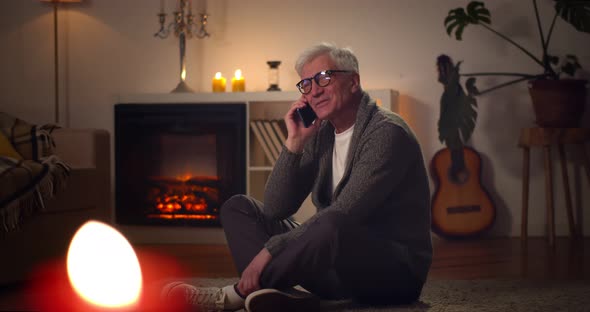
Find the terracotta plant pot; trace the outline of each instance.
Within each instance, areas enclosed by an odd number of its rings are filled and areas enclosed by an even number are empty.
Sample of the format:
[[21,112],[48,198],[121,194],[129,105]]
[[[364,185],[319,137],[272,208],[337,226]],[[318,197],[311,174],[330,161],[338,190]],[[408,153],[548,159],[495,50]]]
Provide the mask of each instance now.
[[586,99],[586,80],[572,79],[567,79],[563,80],[536,80],[529,82],[529,90],[532,100],[536,118],[535,122],[539,127],[556,128],[570,128],[579,127],[581,118],[584,111]]

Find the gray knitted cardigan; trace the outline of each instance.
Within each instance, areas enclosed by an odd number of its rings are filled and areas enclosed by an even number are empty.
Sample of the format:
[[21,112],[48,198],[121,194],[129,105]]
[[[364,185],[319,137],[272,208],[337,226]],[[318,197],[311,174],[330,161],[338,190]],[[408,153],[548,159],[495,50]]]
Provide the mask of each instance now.
[[296,212],[311,191],[312,200],[318,212],[297,228],[287,233],[271,237],[265,246],[273,256],[280,253],[289,241],[301,235],[311,223],[315,222],[332,209],[346,214],[374,231],[376,236],[388,241],[390,246],[398,249],[398,254],[403,255],[418,278],[425,280],[431,263],[432,253],[430,230],[430,194],[427,176],[419,143],[409,127],[399,115],[378,107],[368,94],[363,93],[357,116],[344,174],[340,182],[331,194],[332,158],[334,142],[334,127],[325,120],[316,135],[307,143],[302,154],[293,153],[284,147],[267,182],[264,199],[264,216],[274,219],[285,219]]

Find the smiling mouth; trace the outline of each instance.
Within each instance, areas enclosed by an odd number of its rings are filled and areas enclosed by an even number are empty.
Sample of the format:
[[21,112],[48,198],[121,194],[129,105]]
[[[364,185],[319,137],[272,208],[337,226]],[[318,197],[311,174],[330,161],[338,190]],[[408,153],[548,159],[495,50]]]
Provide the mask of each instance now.
[[318,101],[320,102],[315,102],[313,106],[315,107],[313,108],[321,106],[327,102],[328,101],[327,99],[323,99],[323,100]]

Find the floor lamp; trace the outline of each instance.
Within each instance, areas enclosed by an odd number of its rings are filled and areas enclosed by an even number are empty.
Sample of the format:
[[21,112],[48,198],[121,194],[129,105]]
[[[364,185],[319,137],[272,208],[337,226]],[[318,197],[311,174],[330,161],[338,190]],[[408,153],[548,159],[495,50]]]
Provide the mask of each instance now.
[[55,112],[54,120],[55,124],[59,124],[60,120],[59,97],[59,56],[58,49],[59,45],[58,38],[58,6],[62,3],[77,3],[83,0],[39,0],[42,2],[47,2],[53,4],[54,28],[54,86],[55,88],[54,93],[55,97],[54,108],[54,114]]

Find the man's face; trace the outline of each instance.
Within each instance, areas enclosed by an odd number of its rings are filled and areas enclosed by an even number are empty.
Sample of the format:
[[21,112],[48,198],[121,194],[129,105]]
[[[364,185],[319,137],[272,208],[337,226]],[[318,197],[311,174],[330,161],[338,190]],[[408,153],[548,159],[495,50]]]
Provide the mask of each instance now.
[[[304,96],[307,101],[312,107],[320,120],[333,120],[338,118],[338,114],[351,104],[353,92],[358,88],[358,83],[353,79],[356,74],[352,73],[333,73],[329,85],[322,87],[318,86],[314,80],[312,83],[312,88],[310,92]],[[312,77],[319,72],[326,70],[333,70],[337,69],[334,63],[328,55],[324,54],[315,58],[310,62],[304,65],[302,69],[302,79]]]

